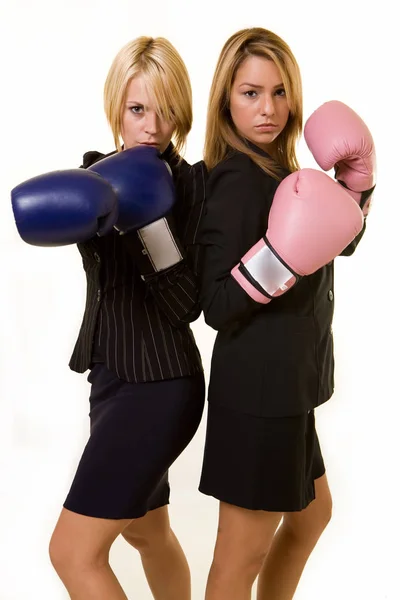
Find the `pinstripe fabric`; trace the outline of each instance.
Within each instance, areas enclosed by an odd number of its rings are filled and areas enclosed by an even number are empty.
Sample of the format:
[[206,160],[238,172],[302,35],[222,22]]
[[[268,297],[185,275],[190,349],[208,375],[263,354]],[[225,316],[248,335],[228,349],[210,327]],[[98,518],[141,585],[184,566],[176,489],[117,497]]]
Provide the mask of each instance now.
[[[200,247],[197,243],[197,234],[203,210],[205,190],[205,168],[202,162],[190,166],[183,160],[179,163],[171,145],[163,155],[171,167],[177,192],[177,200],[173,212],[177,233],[185,251],[185,259],[176,266],[145,281],[141,278],[141,270],[148,268],[137,233],[132,233],[122,236],[115,231],[102,238],[96,237],[78,246],[87,280],[87,293],[85,310],[79,335],[69,364],[72,370],[82,373],[88,369],[93,360],[101,360],[120,378],[130,382],[141,382],[161,380],[195,374],[203,369],[200,356],[189,323],[197,319],[201,311],[198,299],[198,276],[201,260]],[[101,153],[91,152],[85,154],[83,168],[104,157]]]

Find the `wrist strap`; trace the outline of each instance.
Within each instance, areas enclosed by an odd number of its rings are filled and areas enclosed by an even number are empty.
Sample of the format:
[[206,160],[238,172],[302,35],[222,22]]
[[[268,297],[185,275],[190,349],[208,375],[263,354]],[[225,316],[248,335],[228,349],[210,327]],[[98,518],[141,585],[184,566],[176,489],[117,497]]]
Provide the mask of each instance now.
[[138,235],[143,247],[143,253],[147,255],[155,272],[161,271],[171,267],[181,261],[183,257],[178,241],[175,238],[170,228],[167,218],[164,217],[138,230]]

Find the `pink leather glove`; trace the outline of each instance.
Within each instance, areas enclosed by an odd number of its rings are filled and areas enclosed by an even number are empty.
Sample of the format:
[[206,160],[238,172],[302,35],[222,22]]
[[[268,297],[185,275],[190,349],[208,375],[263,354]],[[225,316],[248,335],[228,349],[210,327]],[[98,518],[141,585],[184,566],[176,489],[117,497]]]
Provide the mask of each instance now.
[[326,172],[335,167],[335,177],[343,186],[347,188],[352,197],[358,202],[363,211],[365,217],[368,213],[371,202],[371,197],[375,187],[376,167],[376,157],[373,139],[370,131],[362,119],[347,105],[338,101],[330,101],[325,103],[310,116],[305,125],[304,134],[306,142],[318,165]]
[[239,263],[232,269],[231,274],[239,284],[254,301],[265,304],[289,290],[298,280],[300,276],[309,275],[328,263],[341,253],[362,229],[364,220],[362,211],[358,205],[344,188],[324,173],[313,169],[304,169],[287,176],[277,188],[270,211],[266,235],[246,253]]

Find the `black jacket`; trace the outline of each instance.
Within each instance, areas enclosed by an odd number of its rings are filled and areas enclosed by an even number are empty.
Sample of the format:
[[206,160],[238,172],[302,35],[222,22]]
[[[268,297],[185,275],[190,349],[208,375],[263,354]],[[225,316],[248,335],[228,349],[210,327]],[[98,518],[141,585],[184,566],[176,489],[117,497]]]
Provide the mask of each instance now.
[[[97,236],[86,242],[78,245],[87,279],[87,292],[86,305],[80,332],[70,362],[71,369],[81,373],[87,370],[94,361],[101,361],[121,379],[131,382],[142,382],[160,380],[195,374],[203,369],[200,356],[189,323],[197,319],[200,313],[198,272],[199,264],[199,248],[195,242],[204,202],[204,185],[197,186],[204,178],[203,162],[191,167],[183,160],[179,162],[171,144],[162,156],[172,168],[177,198],[172,214],[179,239],[186,253],[184,260],[172,268],[144,281],[140,275],[149,271],[148,257],[142,254],[142,246],[135,232],[120,236],[116,230],[102,238]],[[98,152],[89,152],[84,155],[82,168],[86,168],[106,156]]]
[[[204,248],[204,261],[202,281],[201,301],[206,322],[218,331],[213,352],[209,388],[209,401],[230,408],[258,416],[290,416],[312,409],[324,402],[332,395],[334,387],[334,364],[332,331],[331,327],[334,308],[334,267],[332,262],[310,276],[304,277],[288,292],[265,305],[253,301],[230,274],[231,270],[243,256],[266,232],[269,212],[275,191],[279,183],[265,173],[245,154],[233,151],[229,157],[214,168],[208,177],[205,213],[199,239]],[[342,254],[351,255],[366,229],[365,228]]]

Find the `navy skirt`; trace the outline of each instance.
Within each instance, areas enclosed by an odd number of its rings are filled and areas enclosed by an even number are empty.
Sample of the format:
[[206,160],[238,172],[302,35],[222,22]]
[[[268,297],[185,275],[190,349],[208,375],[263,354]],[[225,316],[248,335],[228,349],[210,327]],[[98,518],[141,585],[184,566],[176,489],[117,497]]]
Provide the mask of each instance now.
[[101,363],[95,363],[87,379],[91,383],[90,406],[90,435],[64,506],[68,510],[91,517],[115,519],[129,519],[142,517],[150,510],[156,509],[169,503],[168,469],[189,443],[195,434],[201,421],[205,398],[204,374],[155,382],[129,383],[119,379]]

